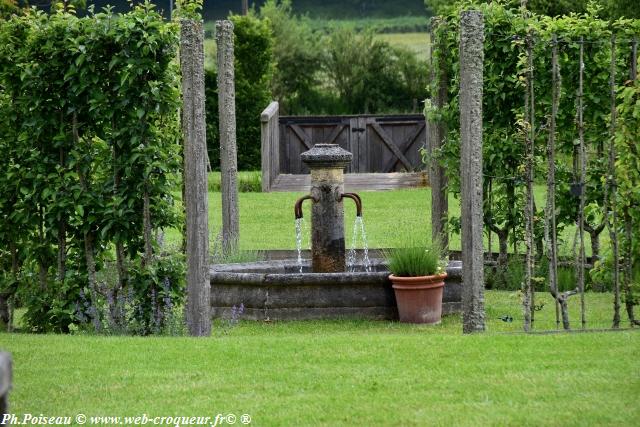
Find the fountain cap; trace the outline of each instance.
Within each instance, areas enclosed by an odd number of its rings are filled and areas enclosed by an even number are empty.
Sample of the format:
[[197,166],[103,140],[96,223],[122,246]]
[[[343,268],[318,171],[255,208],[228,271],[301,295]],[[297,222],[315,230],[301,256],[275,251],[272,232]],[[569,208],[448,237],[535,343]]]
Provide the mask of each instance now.
[[336,144],[315,144],[311,149],[301,154],[301,159],[310,169],[333,168],[344,168],[352,161],[353,155]]

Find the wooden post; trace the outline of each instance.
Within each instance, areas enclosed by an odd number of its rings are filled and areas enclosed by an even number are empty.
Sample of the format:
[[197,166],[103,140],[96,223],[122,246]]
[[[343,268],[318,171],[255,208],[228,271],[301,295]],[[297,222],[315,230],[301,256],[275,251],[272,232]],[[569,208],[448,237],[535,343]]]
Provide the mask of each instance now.
[[0,355],[0,417],[6,414],[9,414],[8,403],[8,395],[12,385],[12,359],[10,354],[5,352],[1,352]]
[[614,303],[614,313],[612,323],[613,328],[620,328],[620,311],[621,301],[620,297],[619,258],[619,250],[617,232],[617,203],[615,169],[615,162],[616,156],[614,136],[615,137],[617,120],[616,99],[616,36],[612,33],[611,40],[610,79],[610,117],[608,165],[607,179],[605,185],[605,213],[609,231],[613,255],[613,281]]
[[547,194],[545,210],[545,239],[548,245],[547,255],[549,262],[549,287],[555,301],[556,328],[559,329],[560,325],[560,307],[558,296],[557,276],[558,272],[557,268],[558,260],[557,251],[558,247],[557,242],[557,224],[556,215],[555,192],[556,185],[555,180],[555,152],[556,122],[558,114],[560,95],[560,74],[558,56],[558,45],[556,33],[552,39],[552,101],[547,152],[548,163],[547,186]]
[[463,274],[462,304],[463,308],[463,333],[485,331],[484,295],[483,234],[482,154],[483,123],[482,118],[483,71],[483,51],[484,29],[483,16],[480,11],[462,11],[460,18],[460,92],[461,174],[461,201],[462,225],[461,229]]
[[584,37],[580,36],[579,67],[578,109],[577,117],[578,123],[579,149],[579,160],[580,186],[578,228],[580,245],[579,248],[579,260],[577,263],[578,271],[578,285],[580,293],[581,309],[581,324],[583,329],[586,327],[584,285],[585,287],[585,267],[586,259],[585,254],[584,233],[585,213],[584,215],[586,190],[586,153],[584,137],[584,99],[583,81],[584,79]]
[[[633,267],[632,263],[633,255],[633,243],[632,245],[633,231],[632,229],[633,225],[629,207],[627,205],[623,210],[623,214],[625,241],[626,245],[624,256],[623,279],[623,286],[625,294],[625,305],[629,321],[631,326],[640,326],[640,320],[635,319],[634,310],[634,300],[632,290],[632,283]],[[631,65],[631,81],[635,82],[638,78],[637,64],[638,60],[637,52],[638,48],[638,37],[634,36],[632,40]]]
[[209,336],[211,331],[210,304],[208,220],[208,200],[205,111],[204,70],[204,35],[202,22],[193,20],[181,20],[180,60],[182,75],[182,94],[183,98],[182,119],[185,170],[184,175],[186,221],[187,294],[186,321],[191,336]]
[[277,178],[279,171],[279,105],[277,101],[272,101],[266,109],[261,114],[261,158],[262,180],[262,192],[270,192],[273,182]]
[[[429,167],[429,177],[431,188],[431,210],[432,240],[439,240],[444,250],[448,252],[448,234],[447,230],[448,214],[448,181],[445,170],[433,160],[433,155],[436,150],[442,147],[447,133],[446,125],[443,119],[432,123],[426,116],[429,132],[428,148],[431,159]],[[433,106],[437,109],[442,109],[447,102],[448,94],[448,84],[446,63],[442,60],[434,64],[434,43],[440,43],[440,57],[444,54],[441,41],[436,39],[436,28],[443,23],[438,19],[433,17],[431,31],[431,56],[432,66],[431,75],[432,81],[437,81],[436,92],[433,97]]]
[[239,230],[239,216],[237,178],[237,158],[234,69],[234,45],[233,22],[226,20],[216,21],[217,62],[218,68],[217,78],[219,103],[220,158],[222,201],[222,225],[223,251],[236,250],[238,246]]
[[533,188],[535,145],[535,117],[534,104],[533,57],[532,34],[530,30],[526,38],[527,61],[528,67],[527,75],[526,79],[524,115],[526,126],[525,130],[526,160],[526,195],[525,218],[526,225],[525,232],[526,254],[526,269],[524,287],[523,291],[524,331],[528,332],[532,329],[534,298],[533,284],[534,264],[534,256],[533,251],[534,241],[534,201]]

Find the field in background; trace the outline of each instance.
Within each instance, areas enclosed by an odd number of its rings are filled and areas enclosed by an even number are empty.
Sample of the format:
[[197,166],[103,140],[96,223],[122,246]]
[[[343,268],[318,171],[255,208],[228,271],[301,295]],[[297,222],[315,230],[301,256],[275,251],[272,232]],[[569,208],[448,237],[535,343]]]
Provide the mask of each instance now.
[[376,33],[399,33],[422,32],[427,32],[429,25],[429,19],[424,15],[417,15],[415,16],[407,16],[386,18],[348,19],[344,18],[332,19],[309,19],[306,21],[312,29],[327,33],[340,29],[345,29],[358,32],[370,31]]
[[393,46],[405,48],[415,53],[418,58],[427,61],[430,57],[430,35],[426,32],[411,32],[407,33],[394,33],[376,34],[375,39],[382,40],[387,42]]
[[[357,32],[370,31],[376,34],[374,38],[385,41],[393,46],[405,48],[415,53],[418,58],[425,60],[429,59],[429,38],[428,27],[429,21],[425,14],[424,16],[407,16],[391,18],[349,19],[311,19],[307,21],[311,28],[318,30],[322,33],[327,34],[338,29],[349,29]],[[216,67],[216,44],[214,36],[215,32],[215,21],[209,21],[204,23],[205,33],[205,68],[212,69]]]

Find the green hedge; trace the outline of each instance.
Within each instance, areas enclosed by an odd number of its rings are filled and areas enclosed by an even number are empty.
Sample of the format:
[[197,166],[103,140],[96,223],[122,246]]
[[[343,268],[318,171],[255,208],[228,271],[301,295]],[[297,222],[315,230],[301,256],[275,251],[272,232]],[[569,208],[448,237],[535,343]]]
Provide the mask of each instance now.
[[[2,23],[0,29],[0,171],[0,293],[18,293],[28,309],[26,316],[32,328],[38,331],[67,331],[83,317],[89,317],[98,330],[105,322],[122,320],[126,308],[151,299],[155,307],[163,306],[169,296],[181,299],[183,285],[179,272],[181,263],[164,262],[152,234],[166,227],[180,227],[181,215],[174,203],[172,191],[181,166],[178,112],[180,99],[177,59],[178,27],[165,21],[147,2],[125,14],[99,13],[80,18],[61,9],[50,15],[32,11]],[[112,280],[100,280],[101,273],[115,264]],[[109,307],[109,320],[98,312],[98,306],[104,303]],[[137,319],[149,326],[152,318]]]

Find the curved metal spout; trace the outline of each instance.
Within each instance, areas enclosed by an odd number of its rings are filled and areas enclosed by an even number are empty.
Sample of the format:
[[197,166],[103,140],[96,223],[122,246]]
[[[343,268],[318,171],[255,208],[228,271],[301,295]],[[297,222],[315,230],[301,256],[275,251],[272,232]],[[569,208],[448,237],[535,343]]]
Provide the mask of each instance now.
[[344,198],[348,198],[353,199],[356,205],[356,216],[358,217],[362,217],[362,202],[360,196],[356,193],[343,193],[341,197],[341,201]]
[[317,199],[310,195],[306,195],[298,199],[295,204],[294,209],[295,219],[298,219],[303,218],[302,207],[302,203],[306,200],[311,200],[317,203]]

